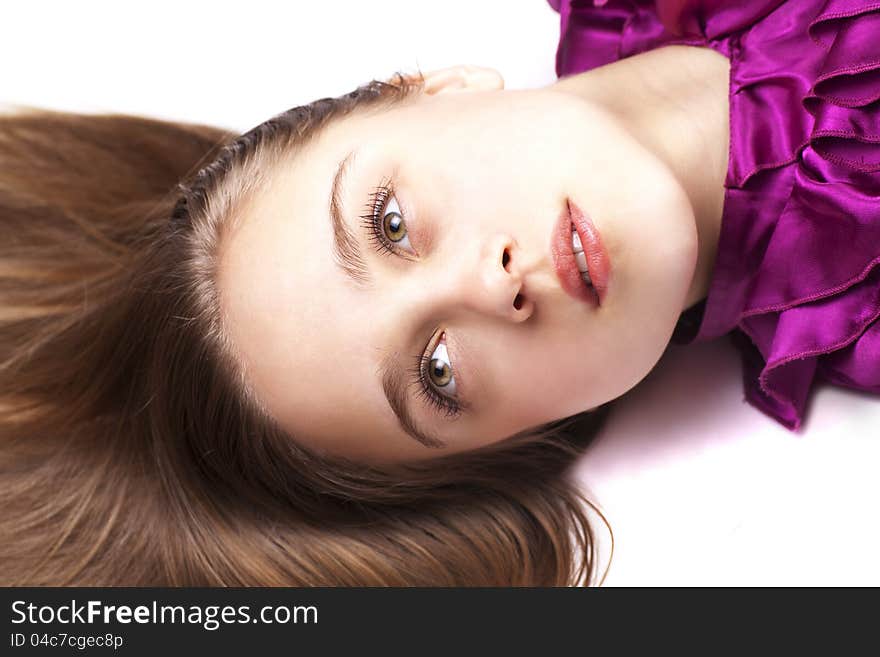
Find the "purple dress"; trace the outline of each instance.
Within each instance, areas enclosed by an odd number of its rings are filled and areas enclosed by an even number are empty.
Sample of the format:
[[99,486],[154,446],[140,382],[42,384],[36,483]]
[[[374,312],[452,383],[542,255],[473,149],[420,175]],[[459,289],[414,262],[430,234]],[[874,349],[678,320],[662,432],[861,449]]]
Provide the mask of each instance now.
[[660,46],[675,43],[710,47],[730,58],[730,150],[718,251],[707,298],[682,314],[672,340],[679,345],[729,335],[742,353],[745,400],[793,431],[800,426],[812,387],[819,381],[880,394],[880,180],[880,0],[548,0],[561,17],[561,36],[556,58],[556,75],[567,76]]

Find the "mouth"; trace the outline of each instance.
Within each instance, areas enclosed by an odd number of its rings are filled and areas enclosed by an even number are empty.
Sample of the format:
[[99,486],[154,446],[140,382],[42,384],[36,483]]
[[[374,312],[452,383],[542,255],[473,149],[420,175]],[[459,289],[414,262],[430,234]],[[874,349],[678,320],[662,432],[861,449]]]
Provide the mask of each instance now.
[[590,219],[570,200],[566,198],[566,203],[556,223],[551,243],[552,257],[561,286],[571,297],[595,307],[602,305],[606,300],[610,267],[608,257],[598,232]]

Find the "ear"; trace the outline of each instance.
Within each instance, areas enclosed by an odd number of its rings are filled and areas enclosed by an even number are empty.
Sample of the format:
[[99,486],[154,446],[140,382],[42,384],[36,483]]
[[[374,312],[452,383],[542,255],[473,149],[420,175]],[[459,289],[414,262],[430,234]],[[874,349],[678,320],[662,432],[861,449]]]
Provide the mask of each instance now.
[[499,90],[504,88],[504,81],[502,75],[494,68],[469,65],[457,65],[424,73],[425,82],[424,93],[431,95],[451,92],[472,91],[482,91]]

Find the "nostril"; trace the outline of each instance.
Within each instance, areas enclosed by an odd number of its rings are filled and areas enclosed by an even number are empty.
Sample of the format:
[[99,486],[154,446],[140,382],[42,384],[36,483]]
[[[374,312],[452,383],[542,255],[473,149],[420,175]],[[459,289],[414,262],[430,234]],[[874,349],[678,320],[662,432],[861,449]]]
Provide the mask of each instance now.
[[509,250],[505,248],[503,253],[502,260],[502,264],[505,269],[508,263],[510,258],[510,256],[508,251]]
[[523,303],[523,299],[522,295],[518,293],[515,298],[513,302],[514,308],[518,310],[522,307]]

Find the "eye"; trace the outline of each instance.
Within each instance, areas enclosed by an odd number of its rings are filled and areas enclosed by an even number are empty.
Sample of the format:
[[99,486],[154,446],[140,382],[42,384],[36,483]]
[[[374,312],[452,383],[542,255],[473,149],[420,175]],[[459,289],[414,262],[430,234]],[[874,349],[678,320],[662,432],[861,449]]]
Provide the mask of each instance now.
[[394,243],[398,243],[410,250],[412,250],[407,231],[406,224],[401,212],[396,198],[392,196],[389,200],[382,218],[382,227],[386,236]]
[[444,394],[450,396],[455,396],[456,392],[456,386],[451,363],[448,353],[445,338],[439,342],[430,358],[428,370],[428,375],[432,384],[438,388],[444,388]]
[[418,362],[413,370],[414,380],[419,394],[428,404],[447,417],[454,418],[459,416],[469,404],[459,397],[452,366],[446,346],[446,334],[441,332],[439,341],[429,355],[427,349],[419,358]]
[[390,183],[384,181],[371,195],[367,205],[368,214],[361,216],[369,232],[370,236],[380,251],[387,253],[395,253],[401,248],[413,255],[417,255],[410,242],[406,222]]

